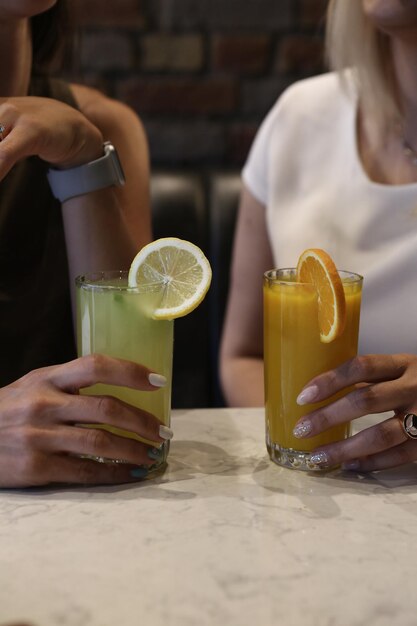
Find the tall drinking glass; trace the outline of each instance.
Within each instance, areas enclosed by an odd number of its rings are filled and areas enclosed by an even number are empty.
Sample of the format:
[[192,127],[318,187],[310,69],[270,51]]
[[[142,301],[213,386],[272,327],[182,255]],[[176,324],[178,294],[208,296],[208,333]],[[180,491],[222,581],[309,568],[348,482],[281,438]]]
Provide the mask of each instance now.
[[[157,373],[165,376],[168,382],[166,386],[155,391],[147,392],[124,387],[100,384],[83,389],[82,393],[115,396],[123,401],[152,413],[166,426],[170,426],[170,412],[173,350],[173,321],[152,319],[151,312],[153,307],[152,294],[142,293],[133,288],[128,287],[128,271],[102,272],[81,276],[76,279],[77,304],[77,339],[79,356],[95,353],[99,353],[141,363]],[[135,434],[121,429],[105,425],[99,427],[121,436],[148,442]],[[152,466],[150,472],[165,464],[169,448],[169,440],[162,445],[162,457],[161,462]]]
[[310,461],[310,453],[316,447],[347,438],[350,433],[350,425],[342,424],[332,428],[312,438],[298,439],[292,433],[295,424],[303,415],[344,395],[346,390],[323,402],[308,406],[297,406],[296,399],[304,386],[314,377],[339,365],[357,354],[362,283],[362,277],[350,272],[340,271],[346,302],[346,323],[343,333],[331,343],[321,343],[318,321],[318,302],[317,293],[312,284],[296,282],[296,268],[271,270],[264,274],[264,359],[266,434],[266,443],[270,458],[279,465],[304,470],[316,470],[321,469]]

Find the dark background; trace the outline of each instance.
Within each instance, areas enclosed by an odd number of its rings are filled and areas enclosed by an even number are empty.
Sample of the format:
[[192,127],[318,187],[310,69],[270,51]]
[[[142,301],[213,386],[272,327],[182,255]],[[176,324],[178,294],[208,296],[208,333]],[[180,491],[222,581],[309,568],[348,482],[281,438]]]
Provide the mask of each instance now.
[[175,168],[210,166],[229,168],[241,168],[258,125],[283,89],[295,80],[323,71],[322,29],[327,0],[108,0],[70,0],[76,12],[81,35],[79,49],[80,62],[76,68],[75,77],[131,105],[142,118],[149,138],[153,168]]

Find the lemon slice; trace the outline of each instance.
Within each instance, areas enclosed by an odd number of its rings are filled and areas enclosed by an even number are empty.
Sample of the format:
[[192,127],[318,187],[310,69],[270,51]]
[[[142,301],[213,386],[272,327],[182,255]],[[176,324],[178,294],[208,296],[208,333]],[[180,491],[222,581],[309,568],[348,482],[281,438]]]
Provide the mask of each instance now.
[[194,310],[203,300],[210,286],[212,274],[209,262],[200,248],[190,242],[176,238],[162,238],[152,242],[141,249],[132,262],[129,272],[128,281],[129,287],[137,289],[141,292],[146,292],[154,295],[155,308],[152,312],[153,319],[173,319],[184,316]]
[[307,249],[300,255],[297,266],[297,282],[313,283],[318,295],[318,309],[320,333],[320,340],[324,343],[330,343],[340,336],[345,328],[346,316],[346,305],[343,284],[335,265],[328,253],[320,249]]

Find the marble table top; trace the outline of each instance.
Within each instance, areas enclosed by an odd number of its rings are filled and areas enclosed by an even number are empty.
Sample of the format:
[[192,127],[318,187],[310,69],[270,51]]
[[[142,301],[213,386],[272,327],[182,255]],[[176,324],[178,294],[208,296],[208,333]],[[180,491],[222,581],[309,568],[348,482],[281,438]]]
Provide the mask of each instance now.
[[401,626],[417,624],[417,609],[413,602],[417,569],[417,464],[368,476],[336,472],[322,475],[304,473],[278,467],[269,461],[264,444],[264,425],[262,409],[204,409],[174,411],[173,419],[174,437],[167,472],[154,479],[128,486],[0,491],[0,624],[22,621],[38,626],[230,626],[277,625],[294,626]]

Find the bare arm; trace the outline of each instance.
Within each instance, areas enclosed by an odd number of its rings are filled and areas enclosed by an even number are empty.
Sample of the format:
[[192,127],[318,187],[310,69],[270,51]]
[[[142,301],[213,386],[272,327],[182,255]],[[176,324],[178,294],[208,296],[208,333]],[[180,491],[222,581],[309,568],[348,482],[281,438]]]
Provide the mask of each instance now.
[[273,267],[273,260],[265,223],[265,206],[255,199],[248,189],[244,188],[242,195],[237,224],[234,246],[230,289],[222,338],[220,364],[222,386],[227,403],[232,406],[260,406],[264,404],[263,376],[263,310],[262,277],[264,272]]
[[64,225],[68,254],[71,286],[76,274],[99,269],[122,269],[128,267],[134,255],[151,237],[149,203],[149,169],[147,145],[140,121],[131,109],[87,87],[73,86],[74,94],[80,106],[80,111],[62,102],[50,98],[30,97],[0,98],[0,118],[5,129],[0,146],[0,181],[16,163],[29,156],[35,155],[56,168],[72,168],[98,158],[103,155],[103,140],[111,140],[118,149],[127,179],[126,187],[119,189],[109,188],[67,201],[63,207]]
[[[47,484],[53,482],[110,483],[136,480],[146,474],[146,467],[155,462],[154,451],[144,444],[95,429],[82,428],[77,425],[96,422],[122,426],[159,445],[172,434],[153,416],[113,398],[80,396],[79,389],[97,382],[126,386],[150,392],[157,389],[149,375],[150,371],[140,365],[104,356],[92,355],[64,364],[34,371],[0,390],[0,486],[15,487]],[[128,181],[125,188],[116,190],[111,188],[68,201],[63,208],[65,233],[68,249],[71,283],[75,274],[96,269],[126,268],[137,251],[151,237],[148,192],[149,177],[148,154],[144,134],[139,120],[130,109],[86,88],[75,88],[75,92],[81,107],[81,112],[65,103],[48,98],[28,97],[0,98],[0,118],[4,127],[4,139],[0,143],[0,181],[16,163],[29,156],[36,155],[55,167],[69,168],[86,163],[103,155],[103,138],[112,140],[119,151]],[[96,463],[83,456],[99,456],[127,460],[126,464]]]
[[73,89],[83,114],[103,134],[103,139],[112,141],[116,147],[125,172],[126,182],[124,187],[117,188],[113,187],[68,200],[63,205],[63,216],[69,263],[70,281],[73,287],[75,275],[91,271],[110,269],[128,269],[132,259],[142,246],[151,240],[149,197],[149,163],[147,143],[141,123],[133,111],[124,105],[109,99],[97,92],[81,86],[74,86]]

